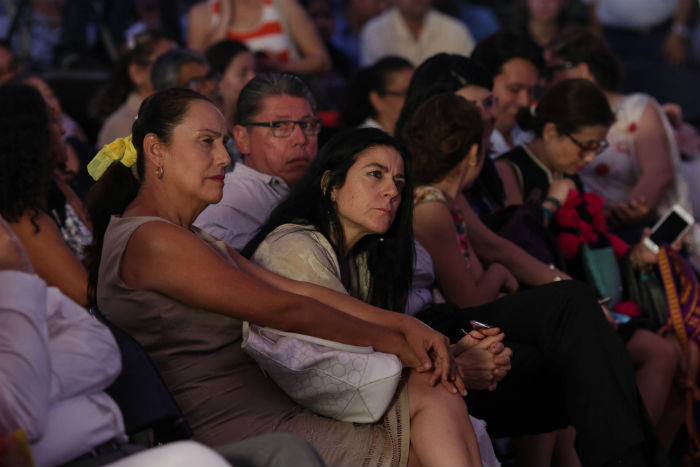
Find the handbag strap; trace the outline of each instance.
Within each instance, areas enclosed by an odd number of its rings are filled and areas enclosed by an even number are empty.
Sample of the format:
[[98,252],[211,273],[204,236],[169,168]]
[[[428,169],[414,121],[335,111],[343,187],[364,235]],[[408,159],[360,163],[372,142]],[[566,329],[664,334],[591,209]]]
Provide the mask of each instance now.
[[[683,352],[683,356],[687,364],[689,360],[689,346],[687,334],[681,310],[681,306],[669,258],[669,251],[667,245],[660,248],[658,256],[658,265],[669,309],[669,321],[681,345]],[[700,439],[693,415],[693,402],[699,398],[698,389],[694,382],[690,380],[686,374],[682,378],[686,391],[685,395],[686,405],[685,421],[689,439],[688,456],[693,460],[695,465],[700,459]]]

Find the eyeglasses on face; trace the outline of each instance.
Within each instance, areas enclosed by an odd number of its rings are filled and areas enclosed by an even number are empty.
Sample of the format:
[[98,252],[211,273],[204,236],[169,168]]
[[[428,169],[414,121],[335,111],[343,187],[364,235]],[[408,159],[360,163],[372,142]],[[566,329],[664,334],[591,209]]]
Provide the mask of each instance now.
[[609,145],[608,140],[603,140],[596,142],[587,143],[583,143],[579,141],[567,132],[563,132],[573,143],[577,145],[582,152],[594,152],[598,154],[602,153]]
[[270,128],[271,132],[274,137],[282,138],[290,136],[294,130],[295,126],[299,126],[303,133],[307,136],[316,136],[320,133],[322,120],[318,118],[302,120],[297,121],[291,120],[281,120],[266,122],[248,122],[241,125],[244,126],[251,126],[266,127]]

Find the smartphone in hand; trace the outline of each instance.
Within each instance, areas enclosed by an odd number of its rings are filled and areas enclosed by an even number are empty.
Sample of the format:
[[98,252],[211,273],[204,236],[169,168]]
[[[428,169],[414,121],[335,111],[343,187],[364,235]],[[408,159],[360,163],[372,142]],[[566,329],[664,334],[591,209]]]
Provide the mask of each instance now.
[[673,208],[656,223],[653,228],[650,236],[643,239],[643,244],[654,253],[658,254],[660,244],[671,244],[688,231],[694,223],[692,215],[679,205],[677,203]]
[[470,320],[470,324],[474,330],[481,331],[481,330],[493,328],[494,326],[474,320]]

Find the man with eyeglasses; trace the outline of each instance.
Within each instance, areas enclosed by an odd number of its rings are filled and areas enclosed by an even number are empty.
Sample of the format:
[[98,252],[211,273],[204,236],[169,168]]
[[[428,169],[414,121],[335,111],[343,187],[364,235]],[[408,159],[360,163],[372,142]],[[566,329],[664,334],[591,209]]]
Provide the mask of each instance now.
[[520,109],[530,107],[534,101],[534,93],[544,64],[540,47],[529,39],[512,32],[499,32],[484,39],[478,43],[472,55],[473,59],[485,67],[493,77],[493,92],[495,99],[493,111],[495,119],[495,127],[491,135],[491,154],[494,158],[520,144],[527,143],[533,139],[533,134],[522,130],[517,124],[516,117]]
[[194,224],[238,250],[243,248],[277,205],[299,180],[318,151],[317,137],[321,128],[321,121],[316,116],[316,105],[310,90],[298,76],[284,73],[264,73],[256,76],[242,90],[238,100],[234,122],[233,136],[243,159],[226,175],[222,200],[217,205],[211,205],[202,212]]

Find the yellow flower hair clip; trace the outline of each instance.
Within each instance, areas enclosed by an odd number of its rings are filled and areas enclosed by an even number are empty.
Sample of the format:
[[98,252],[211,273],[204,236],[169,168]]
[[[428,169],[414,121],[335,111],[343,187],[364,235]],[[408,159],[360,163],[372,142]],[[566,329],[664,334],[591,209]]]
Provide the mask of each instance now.
[[93,179],[97,181],[114,161],[118,161],[127,167],[131,167],[135,164],[137,157],[137,153],[132,142],[132,134],[126,137],[118,138],[112,142],[104,146],[97,154],[87,166],[87,170]]

